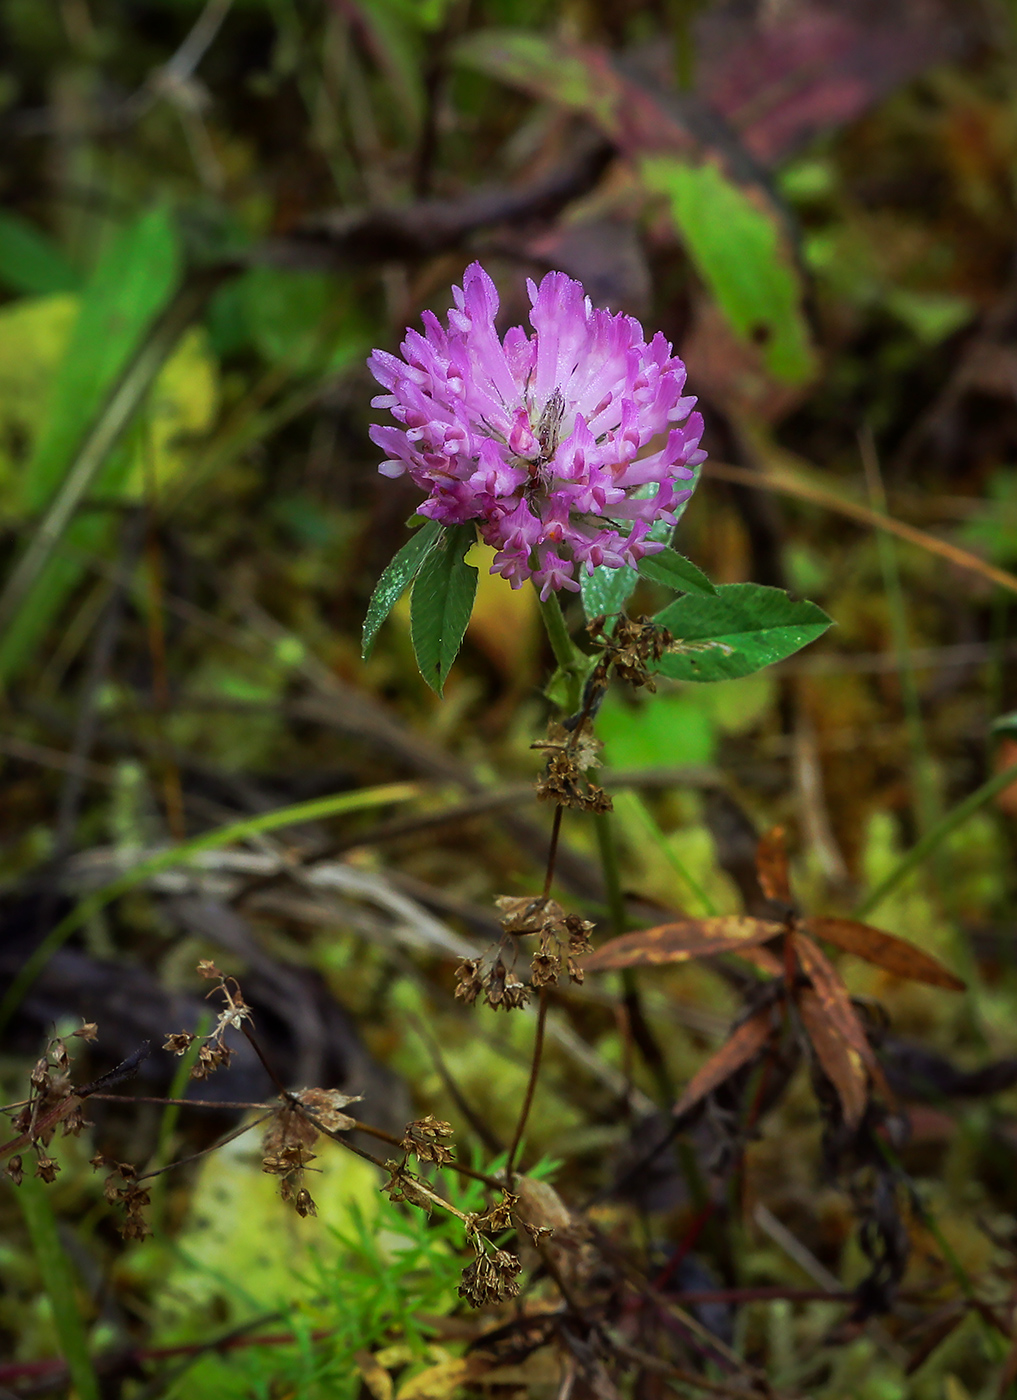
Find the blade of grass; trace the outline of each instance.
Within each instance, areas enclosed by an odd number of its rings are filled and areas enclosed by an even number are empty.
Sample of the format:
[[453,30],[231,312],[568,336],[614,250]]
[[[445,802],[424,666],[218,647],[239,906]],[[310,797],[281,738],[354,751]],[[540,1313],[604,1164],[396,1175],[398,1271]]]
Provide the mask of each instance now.
[[853,917],[862,920],[868,917],[872,912],[902,880],[927,858],[950,834],[979,809],[1008,787],[1017,782],[1017,763],[996,774],[944,815],[901,859],[898,863],[855,909]]
[[660,852],[701,906],[701,913],[709,917],[717,916],[718,911],[711,899],[675,853],[667,837],[640,796],[634,791],[623,791],[613,797],[618,812],[638,823],[658,848]]
[[400,783],[335,794],[269,811],[216,829],[169,848],[140,862],[121,876],[81,900],[70,913],[49,931],[15,976],[0,1002],[0,1032],[5,1027],[28,989],[41,973],[49,959],[78,928],[111,902],[153,876],[186,862],[195,856],[278,828],[341,815],[378,806],[410,800],[421,793],[419,785]]
[[[923,834],[931,828],[937,816],[937,800],[930,753],[921,711],[920,699],[908,632],[907,612],[893,536],[881,529],[876,531],[876,542],[897,662],[911,761],[914,811],[918,830]],[[887,515],[886,496],[871,429],[867,427],[859,435],[859,444],[871,505],[881,515]]]
[[997,567],[969,552],[911,525],[814,484],[806,479],[783,468],[760,470],[744,468],[717,461],[711,461],[703,466],[703,476],[748,486],[754,489],[783,493],[820,506],[870,527],[891,533],[966,570],[979,574],[1013,593],[1017,593],[1017,575]]
[[[169,1089],[168,1098],[174,1101],[167,1104],[162,1115],[156,1148],[147,1170],[156,1170],[165,1166],[169,1160],[173,1138],[180,1115],[182,1104],[193,1066],[197,1061],[204,1038],[211,1028],[212,1018],[210,1013],[204,1012],[194,1029],[195,1039],[181,1058],[176,1068]],[[150,1214],[153,1221],[162,1221],[165,1208],[165,1198],[169,1179],[167,1175],[158,1175],[153,1180],[151,1190],[152,1201]]]
[[88,1349],[86,1331],[75,1294],[75,1285],[71,1266],[60,1240],[56,1219],[43,1183],[30,1174],[25,1176],[17,1194],[52,1311],[59,1342],[79,1400],[100,1400],[99,1384]]
[[7,674],[20,658],[23,646],[11,653],[9,643],[20,611],[58,546],[76,512],[114,446],[129,425],[155,379],[182,334],[200,310],[210,291],[208,278],[184,288],[118,381],[106,404],[79,447],[58,490],[25,551],[0,594],[0,675]]

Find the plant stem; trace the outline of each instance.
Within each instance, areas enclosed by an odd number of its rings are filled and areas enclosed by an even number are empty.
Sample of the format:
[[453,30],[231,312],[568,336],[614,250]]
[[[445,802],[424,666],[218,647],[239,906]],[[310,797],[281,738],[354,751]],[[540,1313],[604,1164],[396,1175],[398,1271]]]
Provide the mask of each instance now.
[[560,805],[556,807],[552,826],[544,884],[542,894],[545,899],[549,896],[553,880],[555,868],[564,808]]
[[619,936],[626,931],[627,921],[621,882],[616,842],[609,812],[595,814],[594,820],[600,863],[605,885],[606,901],[610,919],[612,936]]
[[514,1178],[514,1164],[520,1146],[535,1094],[542,1057],[548,1006],[547,987],[541,986],[539,996],[536,1029],[530,1075],[523,1104],[506,1161],[505,1173],[507,1190],[511,1192]]
[[948,812],[905,854],[894,868],[858,906],[854,912],[856,918],[865,919],[905,877],[923,861],[970,816],[1008,787],[1017,782],[1017,763],[996,774]]
[[566,712],[573,715],[580,707],[586,659],[570,638],[557,595],[552,592],[546,600],[539,600],[540,612],[553,652],[564,677],[567,689]]
[[[876,542],[897,662],[911,763],[914,812],[919,832],[923,835],[932,828],[938,815],[934,776],[926,737],[916,676],[912,660],[906,608],[893,537],[883,531],[876,531]],[[871,505],[883,516],[887,513],[886,497],[871,430],[867,427],[858,437]]]

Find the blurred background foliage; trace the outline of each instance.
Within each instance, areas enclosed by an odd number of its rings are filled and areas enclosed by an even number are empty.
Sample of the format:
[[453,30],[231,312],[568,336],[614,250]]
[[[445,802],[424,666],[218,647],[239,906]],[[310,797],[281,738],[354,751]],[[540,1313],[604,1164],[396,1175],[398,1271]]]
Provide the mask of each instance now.
[[[525,316],[524,279],[558,267],[676,343],[705,414],[711,460],[675,543],[719,583],[754,579],[818,601],[836,622],[821,643],[765,674],[707,687],[666,682],[650,703],[612,692],[600,716],[633,923],[743,908],[752,831],[786,823],[808,908],[847,912],[945,812],[1017,755],[1013,581],[976,566],[1017,567],[1017,11],[998,0],[216,0],[0,0],[0,979],[8,983],[60,916],[149,850],[299,801],[411,777],[413,802],[299,824],[137,889],[84,923],[19,1000],[0,1058],[6,1097],[17,1101],[47,1035],[88,1018],[100,1026],[76,1068],[85,1079],[203,1014],[195,961],[212,955],[239,974],[282,1077],[364,1093],[363,1118],[396,1131],[416,1111],[455,1121],[460,1152],[494,1156],[510,1135],[526,1078],[530,1025],[467,1012],[450,998],[454,960],[492,935],[492,895],[536,888],[548,823],[529,803],[550,661],[531,596],[482,571],[467,643],[440,703],[416,675],[404,599],[363,665],[359,631],[377,574],[407,536],[413,488],[377,478],[365,354],[395,344],[426,306],[442,313],[467,261],[480,257],[501,286],[506,326]],[[470,1374],[463,1348],[482,1326],[458,1301],[459,1236],[378,1198],[369,1169],[335,1152],[324,1158],[317,1222],[286,1215],[246,1139],[161,1179],[148,1241],[122,1243],[87,1160],[97,1149],[145,1163],[200,1151],[237,1116],[97,1102],[90,1137],[61,1145],[58,1181],[0,1195],[0,1384],[8,1395],[350,1396],[557,1395],[561,1378],[542,1351],[491,1381]],[[998,1396],[1008,1343],[963,1296],[1011,1313],[1017,1231],[1016,792],[1008,788],[880,906],[877,922],[935,952],[970,981],[959,997],[842,961],[853,991],[886,1009],[885,1064],[911,1115],[902,1159],[928,1212],[910,1217],[911,1263],[893,1316],[865,1324],[831,1301],[726,1302],[711,1322],[785,1394],[879,1399]],[[675,1173],[656,1190],[611,1194],[660,1092],[609,976],[555,1000],[548,1067],[530,1127],[529,1155],[554,1154],[557,1188],[636,1252],[664,1259],[687,1238],[692,1207]],[[847,1192],[823,1171],[815,1112],[801,1074],[751,1142],[728,1253],[707,1239],[689,1258],[683,1286],[854,1286],[865,1272]],[[644,1013],[668,1081],[683,1085],[741,1004],[732,982],[705,964],[643,976]],[[596,918],[604,898],[590,830],[567,821],[561,897]],[[958,562],[860,523],[858,507],[888,514],[977,557]],[[204,1097],[258,1100],[272,1089],[241,1053]],[[176,1065],[158,1050],[123,1093],[166,1094]],[[663,1379],[640,1375],[633,1394],[666,1394]],[[643,582],[635,611],[662,601]]]

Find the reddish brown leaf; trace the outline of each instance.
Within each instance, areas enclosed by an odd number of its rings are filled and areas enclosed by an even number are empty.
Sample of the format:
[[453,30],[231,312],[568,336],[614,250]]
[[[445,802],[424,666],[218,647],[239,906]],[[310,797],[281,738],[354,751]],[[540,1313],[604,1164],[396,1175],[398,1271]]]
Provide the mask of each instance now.
[[700,1069],[689,1082],[672,1111],[675,1116],[681,1116],[750,1061],[763,1047],[771,1034],[772,1008],[764,1007],[741,1024],[718,1051]]
[[954,990],[965,990],[965,984],[936,959],[912,944],[883,931],[849,919],[820,917],[807,919],[805,926],[813,934],[900,977]]
[[784,967],[782,959],[765,947],[759,946],[744,947],[737,948],[737,955],[752,964],[765,974],[772,977],[782,975]]
[[768,941],[781,933],[784,926],[776,922],[742,916],[719,916],[671,923],[620,936],[605,943],[583,962],[585,970],[590,971],[681,962],[704,956],[727,952],[737,952]]
[[705,6],[696,26],[696,80],[698,92],[737,129],[753,156],[771,167],[807,146],[819,134],[854,120],[875,102],[928,66],[939,63],[965,43],[964,10],[976,13],[975,7],[950,6],[941,0],[899,0],[878,7],[852,0],[812,0],[808,3],[778,7],[724,3]]
[[810,989],[802,989],[797,998],[797,1003],[805,1029],[821,1066],[836,1090],[841,1102],[845,1121],[849,1127],[856,1128],[863,1117],[868,1099],[868,1077],[861,1055],[840,1035],[827,1015],[818,994]]
[[858,1053],[873,1080],[890,1103],[894,1102],[893,1096],[872,1050],[843,981],[832,964],[816,943],[804,934],[797,932],[794,936],[795,949],[803,970],[809,978],[821,1004],[822,1011],[832,1027],[852,1049]]
[[768,899],[785,904],[791,903],[788,863],[785,839],[785,829],[781,826],[775,826],[760,839],[756,854],[756,865],[759,882],[763,892]]

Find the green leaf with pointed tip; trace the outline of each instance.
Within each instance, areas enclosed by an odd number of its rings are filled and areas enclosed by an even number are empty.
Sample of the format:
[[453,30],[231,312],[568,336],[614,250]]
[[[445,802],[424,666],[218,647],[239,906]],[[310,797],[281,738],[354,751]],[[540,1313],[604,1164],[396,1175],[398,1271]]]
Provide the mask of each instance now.
[[383,572],[372,595],[363,626],[362,645],[362,657],[367,660],[371,652],[378,632],[395,604],[412,582],[428,553],[438,539],[442,527],[429,519],[395,555]]
[[98,1400],[100,1389],[89,1350],[85,1323],[78,1300],[74,1271],[61,1239],[58,1225],[49,1196],[42,1182],[27,1172],[17,1195],[25,1217],[37,1264],[51,1308],[53,1323],[76,1394],[83,1400]]
[[157,316],[166,308],[178,286],[182,269],[182,250],[174,220],[168,208],[159,205],[119,231],[101,257],[86,286],[63,359],[54,376],[45,423],[21,477],[23,507],[32,513],[41,510],[55,495],[90,424],[99,416],[114,384],[126,370]]
[[615,568],[602,565],[594,569],[593,575],[582,575],[580,581],[583,606],[587,620],[602,616],[610,617],[622,610],[634,591],[639,579],[636,570],[626,565]]
[[[635,590],[638,582],[638,571],[624,564],[617,568],[598,566],[591,575],[580,574],[581,596],[587,621],[603,615],[607,617],[607,632],[613,632],[618,614],[622,611]],[[656,520],[648,531],[648,539],[668,544],[674,531],[674,525],[668,521]],[[644,498],[655,493],[656,487],[650,484],[633,492],[634,499]],[[673,510],[674,519],[680,519],[687,505],[686,500]],[[698,481],[699,468],[692,479],[693,488]]]
[[476,526],[471,522],[445,528],[432,549],[428,551],[414,582],[411,598],[411,636],[419,668],[425,681],[440,695],[446,678],[459,650],[471,615],[477,587],[478,569],[465,563],[464,556],[476,540]]
[[734,331],[746,341],[759,343],[769,372],[786,383],[803,383],[814,372],[815,362],[803,306],[802,287],[787,234],[776,210],[758,188],[738,186],[712,157],[696,165],[671,155],[648,155],[639,167],[646,187],[668,197],[672,218],[698,271]]
[[713,596],[686,594],[657,614],[654,621],[669,630],[676,639],[676,648],[664,655],[657,668],[662,674],[677,679],[703,682],[733,679],[751,674],[790,655],[822,635],[832,623],[828,615],[812,602],[794,600],[781,590],[752,583],[720,585]]
[[670,547],[656,554],[646,556],[639,562],[638,573],[643,577],[672,589],[676,592],[715,596],[717,589],[703,572],[686,558]]

